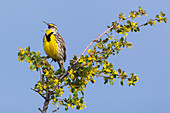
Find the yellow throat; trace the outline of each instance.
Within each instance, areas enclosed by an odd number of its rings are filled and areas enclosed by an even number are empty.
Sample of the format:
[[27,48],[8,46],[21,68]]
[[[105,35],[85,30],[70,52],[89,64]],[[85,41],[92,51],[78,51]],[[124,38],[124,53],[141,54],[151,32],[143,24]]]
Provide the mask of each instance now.
[[51,29],[47,30],[46,29],[46,33],[44,37],[44,45],[43,43],[45,53],[52,58],[57,60],[58,58],[58,44],[56,40],[56,36],[53,34],[53,30]]

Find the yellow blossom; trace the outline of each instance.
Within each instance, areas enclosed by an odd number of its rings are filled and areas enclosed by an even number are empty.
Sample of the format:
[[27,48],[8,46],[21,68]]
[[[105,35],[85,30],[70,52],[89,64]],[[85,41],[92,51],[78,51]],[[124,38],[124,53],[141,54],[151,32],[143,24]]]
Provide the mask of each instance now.
[[92,59],[92,57],[89,57],[88,60],[91,61]]
[[56,105],[57,109],[59,106],[57,103]]
[[121,28],[118,24],[117,28],[120,29]]
[[161,16],[158,17],[162,20],[164,18]]
[[129,83],[133,83],[133,81],[131,80],[129,80]]
[[156,23],[156,21],[154,21],[153,24],[154,26]]
[[49,73],[48,70],[45,74],[46,77]]
[[114,69],[113,74],[118,74],[116,70],[115,71]]
[[70,107],[72,105],[69,103],[66,105]]
[[53,88],[50,88],[51,91],[53,91]]
[[56,102],[56,98],[54,98],[53,101]]
[[24,55],[25,53],[24,49],[23,51],[22,49],[21,54]]
[[40,49],[37,54],[36,52],[37,55],[40,55]]
[[93,51],[90,49],[89,48],[87,52],[90,53]]
[[86,63],[86,61],[83,61],[83,65],[87,64]]
[[79,58],[81,59],[77,62],[82,63],[83,61],[83,59]]
[[81,106],[80,109],[81,110],[84,108]]
[[74,106],[71,106],[71,108],[72,110]]
[[45,89],[47,89],[47,85],[45,83],[44,88]]
[[43,87],[40,87],[40,90],[43,90]]
[[109,73],[111,72],[111,70],[107,68],[105,71]]
[[132,14],[132,17],[135,18],[135,14]]
[[136,77],[137,80],[140,80],[138,79],[140,78]]
[[73,72],[72,68],[71,70],[70,70],[67,72],[71,75]]

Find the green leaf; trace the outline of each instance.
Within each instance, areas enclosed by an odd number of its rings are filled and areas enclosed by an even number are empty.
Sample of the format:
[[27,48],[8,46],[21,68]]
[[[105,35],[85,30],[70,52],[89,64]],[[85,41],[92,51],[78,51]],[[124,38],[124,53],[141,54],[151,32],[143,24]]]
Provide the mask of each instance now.
[[65,109],[66,112],[68,110],[68,106],[66,106]]
[[135,28],[138,30],[136,31],[140,31],[139,27]]
[[107,26],[107,28],[110,28],[110,26]]
[[132,23],[128,20],[127,23],[130,24]]
[[59,69],[53,74],[58,75],[63,71],[60,69]]
[[108,78],[107,80],[106,78],[104,83],[105,85],[108,81]]
[[113,81],[111,79],[109,82],[110,85],[113,85]]
[[62,105],[63,105],[63,101],[59,101],[59,104]]
[[107,43],[108,42],[108,38],[107,37],[104,41],[103,39],[103,43]]
[[84,97],[84,92],[82,91],[81,92],[81,93]]
[[32,65],[32,69],[35,69],[37,67],[34,65]]
[[91,80],[92,83],[95,83],[94,80]]
[[161,10],[160,15],[160,16],[164,17],[165,15]]
[[156,15],[155,18],[159,18],[159,15]]
[[167,18],[164,18],[163,20],[166,24],[167,22]]
[[28,60],[32,59],[28,56],[24,56],[26,57],[24,58],[27,63],[28,61]]
[[122,16],[123,14],[124,13],[120,12],[119,16]]
[[123,81],[121,79],[120,83],[123,87]]
[[77,109],[79,110],[80,108],[79,104],[76,108]]
[[121,69],[119,67],[118,72],[121,73]]
[[30,47],[29,45],[26,49],[29,53],[30,51]]
[[76,91],[75,90],[73,95],[75,96],[78,96],[78,92]]

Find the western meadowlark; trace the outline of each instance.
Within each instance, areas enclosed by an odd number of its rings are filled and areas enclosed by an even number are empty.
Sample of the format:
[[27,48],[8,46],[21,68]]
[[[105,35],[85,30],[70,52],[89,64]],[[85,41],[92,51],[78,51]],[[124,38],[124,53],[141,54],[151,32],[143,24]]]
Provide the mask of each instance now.
[[52,58],[52,61],[58,62],[60,69],[64,69],[63,61],[63,59],[65,63],[66,57],[66,48],[64,40],[60,34],[58,33],[58,29],[56,25],[54,24],[50,24],[46,22],[43,21],[44,23],[48,25],[48,29],[45,29],[46,33],[44,36],[43,40],[43,44],[44,50],[47,55]]

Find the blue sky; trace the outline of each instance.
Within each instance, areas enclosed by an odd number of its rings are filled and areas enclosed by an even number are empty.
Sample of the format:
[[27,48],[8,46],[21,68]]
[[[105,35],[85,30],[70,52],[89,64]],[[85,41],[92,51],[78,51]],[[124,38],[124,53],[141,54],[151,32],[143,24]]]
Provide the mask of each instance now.
[[[43,99],[36,93],[30,90],[39,78],[39,73],[29,71],[27,63],[20,63],[17,59],[18,46],[23,47],[31,46],[31,49],[36,51],[40,50],[43,56],[45,55],[42,44],[42,40],[44,33],[42,30],[48,27],[41,21],[43,21],[55,23],[59,27],[59,32],[63,37],[66,43],[67,49],[67,62],[63,65],[68,66],[69,59],[71,59],[74,54],[80,55],[86,46],[99,34],[105,31],[107,28],[106,26],[111,24],[111,22],[117,20],[118,15],[121,11],[127,15],[130,10],[134,10],[141,6],[148,11],[149,18],[155,17],[155,15],[162,11],[166,13],[168,18],[170,14],[169,0],[118,0],[87,0],[83,1],[79,0],[31,0],[2,0],[0,6],[0,20],[1,42],[0,47],[1,52],[0,59],[1,59],[0,66],[1,77],[0,88],[0,113],[38,113],[37,107],[42,107]],[[66,112],[68,113],[169,113],[170,109],[169,107],[170,97],[170,83],[169,85],[170,75],[169,71],[170,69],[170,37],[170,27],[169,23],[165,24],[163,23],[153,27],[143,27],[139,33],[130,33],[127,39],[133,43],[133,48],[123,50],[119,55],[111,57],[109,60],[113,63],[116,69],[120,68],[129,73],[133,72],[139,75],[140,81],[133,87],[121,86],[118,79],[114,86],[104,85],[102,79],[97,79],[97,84],[89,84],[85,92],[85,99],[87,108],[80,111],[73,109]],[[48,113],[56,108],[51,104]],[[66,113],[62,107],[61,107],[58,113]],[[148,18],[140,19],[139,23],[143,23]]]

